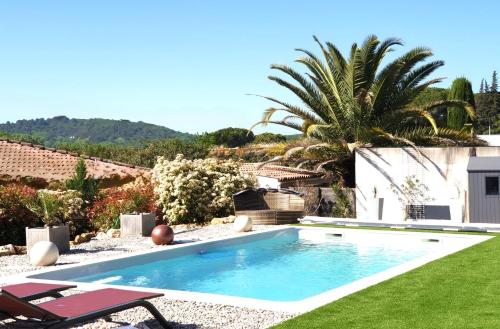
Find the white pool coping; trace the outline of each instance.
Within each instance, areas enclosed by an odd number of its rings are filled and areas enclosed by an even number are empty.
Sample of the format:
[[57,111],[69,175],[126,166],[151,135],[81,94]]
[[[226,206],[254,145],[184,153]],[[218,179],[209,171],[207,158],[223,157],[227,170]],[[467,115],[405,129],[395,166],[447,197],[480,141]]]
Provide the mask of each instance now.
[[[419,267],[425,264],[492,238],[494,236],[480,235],[454,234],[438,233],[394,231],[354,230],[346,228],[329,228],[284,226],[284,227],[275,228],[262,232],[251,232],[239,236],[218,238],[172,246],[168,249],[159,249],[129,253],[125,255],[98,260],[59,266],[16,275],[4,278],[4,283],[12,283],[28,281],[69,284],[77,285],[79,290],[92,290],[112,287],[133,290],[164,293],[166,299],[229,305],[254,309],[259,309],[292,313],[304,313],[366,288],[374,285]],[[124,260],[136,256],[152,255],[159,252],[166,253],[177,250],[182,252],[182,249],[192,250],[205,244],[229,243],[240,240],[247,240],[260,235],[267,235],[281,231],[285,231],[292,228],[299,230],[317,230],[330,233],[353,234],[388,235],[407,236],[418,237],[422,239],[460,239],[463,243],[459,244],[455,243],[441,251],[436,252],[420,257],[378,273],[299,301],[283,302],[272,301],[250,298],[229,296],[217,294],[186,291],[102,284],[103,283],[86,283],[63,280],[53,280],[32,278],[41,274],[54,273],[95,264]]]
[[303,224],[327,224],[351,227],[363,226],[368,227],[380,227],[402,229],[406,228],[411,229],[437,230],[450,231],[496,233],[500,232],[500,224],[488,223],[459,223],[447,220],[416,220],[414,221],[401,219],[395,220],[362,220],[354,218],[318,217],[320,216],[306,216],[298,220]]

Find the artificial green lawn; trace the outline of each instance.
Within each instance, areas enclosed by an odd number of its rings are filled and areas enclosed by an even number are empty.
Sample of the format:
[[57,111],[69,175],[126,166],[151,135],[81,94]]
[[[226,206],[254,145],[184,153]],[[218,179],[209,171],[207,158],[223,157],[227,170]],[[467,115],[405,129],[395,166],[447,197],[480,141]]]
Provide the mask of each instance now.
[[336,301],[273,327],[281,329],[296,328],[361,328],[365,329],[372,328],[388,329],[403,328],[489,328],[500,328],[500,235],[487,233],[496,237],[459,252],[427,264],[419,268]]

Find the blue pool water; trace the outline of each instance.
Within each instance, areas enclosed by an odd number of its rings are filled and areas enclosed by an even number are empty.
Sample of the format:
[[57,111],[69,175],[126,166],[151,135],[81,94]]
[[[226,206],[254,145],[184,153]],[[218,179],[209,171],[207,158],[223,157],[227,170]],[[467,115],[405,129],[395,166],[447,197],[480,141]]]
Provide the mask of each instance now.
[[406,244],[383,237],[372,239],[349,240],[342,237],[333,237],[319,240],[299,238],[298,230],[291,230],[280,235],[256,241],[217,248],[168,259],[160,260],[87,276],[72,278],[73,281],[86,282],[102,281],[111,284],[212,293],[277,301],[297,301],[346,284],[406,262],[429,253],[436,247],[432,243],[424,242]]

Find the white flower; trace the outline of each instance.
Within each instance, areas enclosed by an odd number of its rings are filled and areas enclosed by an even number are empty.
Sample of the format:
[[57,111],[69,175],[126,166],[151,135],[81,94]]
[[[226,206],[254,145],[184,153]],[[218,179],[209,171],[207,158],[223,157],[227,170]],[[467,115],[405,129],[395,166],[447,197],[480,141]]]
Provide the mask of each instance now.
[[233,161],[224,162],[213,159],[186,160],[182,155],[177,155],[174,161],[167,161],[164,157],[159,157],[153,171],[153,182],[155,186],[154,191],[158,198],[157,203],[162,206],[164,212],[172,223],[204,222],[216,216],[228,215],[232,206],[232,194],[244,189],[255,185],[255,178],[250,175],[240,173],[238,164]]

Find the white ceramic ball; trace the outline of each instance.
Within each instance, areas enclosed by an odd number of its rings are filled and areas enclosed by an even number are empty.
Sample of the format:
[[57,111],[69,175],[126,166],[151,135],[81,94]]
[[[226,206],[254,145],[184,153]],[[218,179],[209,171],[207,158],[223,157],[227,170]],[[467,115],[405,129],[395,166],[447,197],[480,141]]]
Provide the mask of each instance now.
[[52,265],[56,263],[59,257],[59,251],[56,245],[49,241],[39,241],[33,245],[30,249],[29,256],[31,264],[35,266],[45,266]]
[[247,216],[237,216],[233,224],[233,230],[237,232],[247,232],[252,230],[252,219]]

